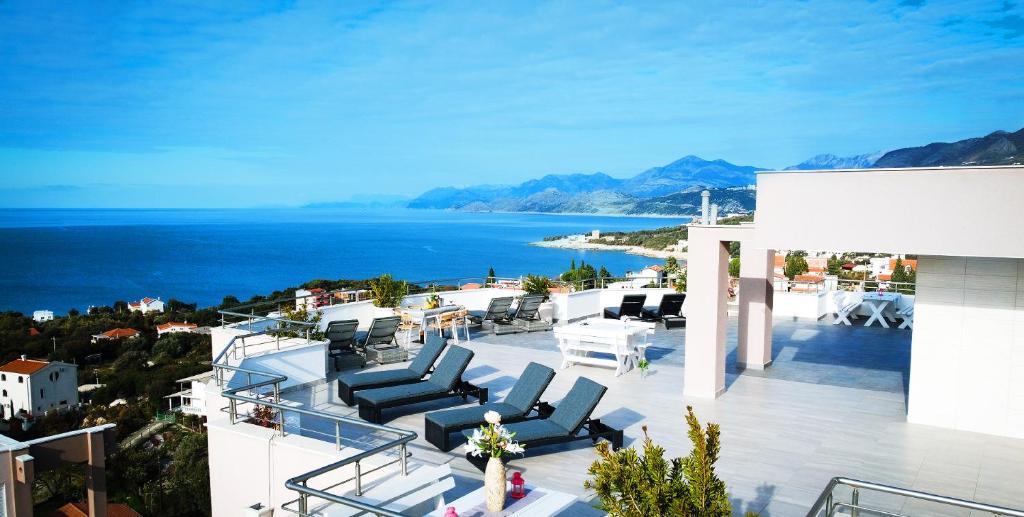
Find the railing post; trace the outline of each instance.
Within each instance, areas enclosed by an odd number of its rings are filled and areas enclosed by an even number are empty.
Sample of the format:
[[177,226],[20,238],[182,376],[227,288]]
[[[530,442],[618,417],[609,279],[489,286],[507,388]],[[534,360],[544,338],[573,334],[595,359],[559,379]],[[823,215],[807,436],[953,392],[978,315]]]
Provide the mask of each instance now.
[[400,459],[402,476],[406,476],[408,474],[407,455],[407,443],[402,443],[400,447],[400,452],[401,457]]
[[826,500],[825,508],[825,512],[826,517],[831,517],[833,513],[833,494],[830,492]]
[[[306,516],[308,513],[308,496],[305,492],[300,492],[299,496],[298,509],[300,516]],[[304,482],[303,484],[304,488],[306,485]]]
[[229,398],[229,411],[230,422],[233,426],[236,421],[236,400],[233,398]]
[[851,506],[852,504],[851,513],[851,517],[858,517],[859,513],[859,508],[856,507],[859,506],[859,489],[854,488],[852,493],[851,500]]
[[336,446],[337,450],[341,450],[342,446],[341,445],[341,425],[340,421],[335,421],[335,430]]
[[360,461],[356,461],[354,464],[355,471],[355,475],[354,479],[355,483],[355,496],[362,496],[361,483],[361,468]]
[[278,381],[273,384],[273,388],[274,400],[275,404],[279,404],[280,402],[280,381]]
[[283,408],[278,410],[279,428],[279,436],[284,437],[285,435],[285,423],[284,412]]

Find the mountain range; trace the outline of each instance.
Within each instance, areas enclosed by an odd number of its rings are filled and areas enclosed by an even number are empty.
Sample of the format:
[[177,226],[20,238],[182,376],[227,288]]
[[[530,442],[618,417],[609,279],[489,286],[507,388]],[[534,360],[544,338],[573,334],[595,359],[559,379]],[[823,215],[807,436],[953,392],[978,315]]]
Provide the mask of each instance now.
[[[408,202],[407,207],[477,211],[662,215],[697,215],[700,207],[700,192],[708,188],[712,194],[712,201],[720,206],[720,213],[747,213],[754,209],[754,190],[747,187],[754,184],[756,172],[768,169],[746,165],[736,165],[724,160],[707,160],[690,155],[663,166],[650,168],[630,178],[616,178],[601,172],[549,175],[516,185],[484,185],[465,187],[441,187],[430,190]],[[986,136],[949,143],[934,143],[924,146],[844,157],[827,154],[818,155],[784,170],[819,170],[832,169],[974,165],[1003,165],[1024,162],[1024,128],[1013,133],[997,131]]]

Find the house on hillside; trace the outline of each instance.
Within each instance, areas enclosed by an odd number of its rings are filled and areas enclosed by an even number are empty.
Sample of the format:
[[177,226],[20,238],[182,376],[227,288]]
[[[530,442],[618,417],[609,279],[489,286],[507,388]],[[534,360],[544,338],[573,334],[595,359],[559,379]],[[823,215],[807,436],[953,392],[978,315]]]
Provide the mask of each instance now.
[[295,310],[305,310],[309,311],[323,306],[330,305],[331,301],[331,295],[321,288],[314,288],[310,289],[296,289],[295,294]]
[[183,332],[187,333],[196,332],[198,326],[194,323],[190,323],[186,322],[170,322],[158,325],[157,326],[157,335],[162,336],[169,333],[176,333]]
[[138,336],[141,333],[137,330],[129,328],[115,328],[102,333],[92,336],[91,342],[95,344],[102,340],[119,339],[124,339]]
[[[90,515],[87,502],[77,502],[75,503],[68,503],[49,514],[52,517],[90,517]],[[132,508],[126,504],[118,503],[106,503],[106,517],[141,517],[141,515]]]
[[54,319],[54,315],[53,311],[47,310],[37,310],[33,312],[33,320],[40,323],[43,322],[50,321]]
[[144,314],[151,312],[155,312],[162,313],[164,310],[164,303],[158,298],[145,297],[138,302],[129,303],[128,306],[131,311],[138,311]]
[[77,370],[76,365],[56,361],[52,362],[30,359],[24,356],[0,366],[0,418],[9,419],[21,413],[34,416],[42,415],[53,410],[62,410],[78,405]]

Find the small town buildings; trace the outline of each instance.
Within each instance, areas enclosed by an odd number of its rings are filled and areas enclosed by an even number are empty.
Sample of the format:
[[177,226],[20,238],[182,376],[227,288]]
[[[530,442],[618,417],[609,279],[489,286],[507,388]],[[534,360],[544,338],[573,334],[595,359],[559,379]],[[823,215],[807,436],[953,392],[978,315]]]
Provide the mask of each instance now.
[[8,419],[20,414],[41,415],[53,410],[63,410],[78,404],[77,369],[76,365],[56,361],[52,362],[30,359],[24,356],[0,366],[0,404],[2,411],[1,418]]
[[115,328],[102,333],[92,336],[92,343],[95,344],[102,340],[117,339],[124,339],[138,336],[141,333],[137,330],[129,328]]
[[321,288],[313,288],[311,289],[296,289],[295,294],[295,306],[296,310],[312,310],[319,307],[330,305],[330,299],[331,295]]
[[213,378],[214,374],[213,370],[181,379],[176,381],[179,385],[179,391],[163,397],[168,400],[168,410],[201,416],[206,416],[206,403],[205,399],[207,382]]
[[37,322],[43,322],[50,321],[54,319],[54,315],[53,311],[47,310],[37,310],[33,312],[33,320]]
[[198,326],[194,323],[190,323],[186,322],[170,322],[158,325],[157,326],[157,335],[162,336],[169,333],[175,333],[184,332],[188,333],[196,331]]
[[146,297],[138,302],[133,302],[128,304],[129,309],[133,311],[138,311],[144,314],[151,312],[163,313],[164,309],[164,302],[157,298]]

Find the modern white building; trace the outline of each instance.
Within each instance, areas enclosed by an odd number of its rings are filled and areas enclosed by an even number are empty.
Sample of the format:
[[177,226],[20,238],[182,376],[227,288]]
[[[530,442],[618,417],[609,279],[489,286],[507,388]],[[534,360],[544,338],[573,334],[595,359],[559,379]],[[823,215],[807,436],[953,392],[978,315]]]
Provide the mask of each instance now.
[[2,418],[8,419],[22,412],[34,416],[39,416],[53,410],[63,410],[77,405],[79,401],[77,386],[77,366],[73,364],[35,360],[23,356],[0,367],[0,406],[2,406]]
[[168,400],[168,410],[201,416],[206,416],[206,404],[205,400],[206,386],[213,376],[215,372],[211,371],[176,380],[180,389],[178,392],[163,397]]
[[53,311],[47,310],[37,310],[33,312],[33,320],[36,322],[43,322],[50,321],[54,319],[54,315]]
[[157,333],[159,337],[169,333],[188,333],[195,332],[198,328],[197,324],[186,322],[170,322],[157,325]]
[[129,310],[138,311],[144,314],[151,312],[163,313],[164,309],[164,302],[157,298],[146,297],[137,302],[132,302],[128,304]]

